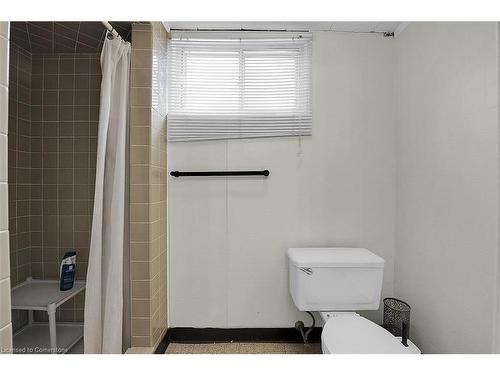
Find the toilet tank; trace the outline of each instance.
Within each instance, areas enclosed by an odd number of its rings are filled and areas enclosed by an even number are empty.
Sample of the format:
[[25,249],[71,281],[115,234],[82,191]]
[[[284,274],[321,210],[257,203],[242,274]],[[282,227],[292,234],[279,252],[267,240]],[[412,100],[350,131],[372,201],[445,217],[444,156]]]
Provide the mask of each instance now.
[[360,248],[289,248],[287,254],[289,265],[289,287],[294,303],[300,311],[342,311],[375,310],[379,308],[383,276],[384,260],[366,249]]

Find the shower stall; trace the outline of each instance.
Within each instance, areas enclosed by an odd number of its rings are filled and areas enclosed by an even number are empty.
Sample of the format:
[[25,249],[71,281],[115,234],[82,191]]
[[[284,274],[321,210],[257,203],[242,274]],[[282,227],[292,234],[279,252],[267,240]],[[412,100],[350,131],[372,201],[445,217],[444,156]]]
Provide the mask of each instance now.
[[[89,257],[96,176],[97,145],[101,90],[101,51],[106,40],[107,28],[100,22],[11,22],[10,38],[8,142],[8,174],[11,288],[15,289],[27,280],[59,280],[60,264],[66,251],[74,249],[77,257],[76,280],[85,280]],[[82,323],[84,318],[85,295],[82,291],[64,301],[55,312],[55,320],[59,323]],[[49,320],[47,312],[12,309],[14,347],[30,326]],[[113,22],[114,33],[131,40],[131,22]],[[73,346],[74,342],[70,340],[68,345]]]

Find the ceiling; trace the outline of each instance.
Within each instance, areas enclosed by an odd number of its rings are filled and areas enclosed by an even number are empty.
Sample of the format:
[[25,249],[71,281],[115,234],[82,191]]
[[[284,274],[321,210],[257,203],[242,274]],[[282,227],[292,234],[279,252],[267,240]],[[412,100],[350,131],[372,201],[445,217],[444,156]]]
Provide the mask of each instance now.
[[[99,53],[107,31],[101,22],[33,22],[11,22],[11,42],[34,54],[75,53]],[[398,33],[406,24],[402,22],[164,22],[166,29],[215,29],[226,30],[230,29],[259,30],[294,30],[355,32]],[[110,22],[123,38],[130,41],[131,37],[131,22]]]
[[[11,22],[11,27],[10,38],[11,42],[31,53],[36,54],[75,53],[99,53],[106,34],[106,29],[101,22]],[[131,22],[110,22],[113,26],[123,38],[130,41],[131,27]]]
[[351,32],[368,32],[391,33],[397,32],[405,23],[401,22],[163,22],[167,30],[172,29],[234,29],[238,30],[242,29],[251,30],[293,30],[326,31]]

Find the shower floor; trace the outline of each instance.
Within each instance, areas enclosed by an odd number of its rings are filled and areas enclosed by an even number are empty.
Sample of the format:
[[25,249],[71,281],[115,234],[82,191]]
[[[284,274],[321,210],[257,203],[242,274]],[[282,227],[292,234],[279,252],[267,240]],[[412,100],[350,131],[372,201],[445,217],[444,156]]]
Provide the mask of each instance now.
[[229,343],[212,343],[192,344],[170,343],[166,350],[165,354],[321,354],[321,343],[306,344],[308,345],[297,343],[245,343],[231,342]]
[[81,340],[72,347],[67,353],[68,354],[84,354],[84,342],[82,338]]

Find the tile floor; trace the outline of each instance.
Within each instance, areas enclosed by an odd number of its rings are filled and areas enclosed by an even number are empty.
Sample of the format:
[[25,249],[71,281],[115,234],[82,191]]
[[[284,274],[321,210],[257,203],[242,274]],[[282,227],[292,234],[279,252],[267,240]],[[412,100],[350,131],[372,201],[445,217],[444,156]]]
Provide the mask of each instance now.
[[[298,343],[242,343],[232,342],[230,343],[215,343],[191,344],[171,343],[167,348],[165,354],[321,354],[321,347],[320,343],[315,343],[306,345]],[[80,340],[67,354],[83,354],[83,340]]]
[[214,343],[192,344],[170,343],[166,350],[165,354],[321,354],[321,347],[320,343],[315,343],[306,345],[298,343],[245,343],[231,342],[229,343]]

